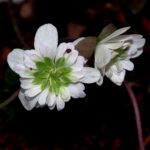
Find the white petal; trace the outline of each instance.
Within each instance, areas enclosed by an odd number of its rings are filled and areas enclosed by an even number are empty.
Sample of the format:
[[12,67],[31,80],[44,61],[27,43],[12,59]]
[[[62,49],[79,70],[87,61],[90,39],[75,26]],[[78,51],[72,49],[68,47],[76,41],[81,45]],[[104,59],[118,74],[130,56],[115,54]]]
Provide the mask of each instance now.
[[27,99],[22,91],[20,91],[18,96],[22,104],[25,108],[25,109],[29,111],[30,110],[34,108],[36,104],[38,99],[36,98],[38,97],[36,97],[31,100],[29,100]]
[[[100,73],[101,77],[100,78],[96,83],[97,83],[97,85],[101,86],[103,82],[105,74],[105,67],[101,69],[98,69]],[[97,69],[96,66],[95,68]]]
[[49,106],[49,109],[52,110],[55,108],[56,103],[53,104],[55,105]]
[[24,51],[24,62],[27,67],[30,68],[36,69],[35,61],[42,59],[40,56],[40,55],[37,51],[33,50],[28,50]]
[[49,89],[48,88],[46,89],[40,93],[38,101],[39,105],[43,105],[42,106],[46,104],[47,98],[49,93]]
[[[120,72],[116,72],[112,70],[110,70],[106,73],[106,76],[113,82],[117,85],[120,86],[122,83],[124,79],[125,75],[125,70],[124,70]],[[110,71],[112,72],[110,73],[109,71]]]
[[[132,34],[133,37],[132,38],[131,45],[128,51],[128,54],[131,55],[132,59],[134,57],[135,59],[134,55],[137,57],[136,55],[138,55],[136,54],[140,52],[138,52],[136,52],[140,50],[140,51],[142,50],[145,43],[145,39],[143,38],[137,38],[139,37],[134,38],[134,37]],[[141,51],[140,53],[141,54],[142,53]]]
[[130,56],[130,58],[135,58],[139,56],[143,53],[143,49],[139,49],[138,51]]
[[119,61],[115,63],[116,64],[111,67],[111,69],[112,67],[115,72],[120,72],[124,70],[125,69],[121,62],[123,61]]
[[25,96],[29,97],[33,97],[40,93],[42,91],[40,86],[36,85],[35,84],[32,88],[25,91]]
[[83,84],[81,83],[76,83],[78,84],[73,84],[69,85],[69,87],[70,95],[74,98],[83,98],[87,95],[84,93],[85,88]]
[[56,106],[58,111],[62,110],[65,106],[65,102],[59,97],[61,96],[57,96],[56,101]]
[[70,65],[74,64],[78,56],[78,51],[74,50],[73,50],[69,53],[65,53],[65,57],[67,60],[67,64]]
[[127,52],[129,57],[133,55],[137,52],[137,48],[135,44],[130,44],[130,46],[128,50],[128,52]]
[[70,93],[68,87],[62,87],[61,90],[61,96],[62,100],[66,102],[70,100],[71,96],[70,98]]
[[25,73],[28,69],[25,65],[21,64],[16,64],[15,66],[14,64],[13,71],[14,71],[20,75]]
[[107,48],[111,49],[115,50],[113,49],[118,49],[123,46],[123,42],[119,42],[119,41],[116,43],[107,43]]
[[21,64],[17,64],[19,65],[14,66],[14,70],[17,72],[19,72],[17,73],[21,76],[19,77],[26,78],[33,78],[31,71],[32,73],[32,71],[27,68],[23,65]]
[[82,56],[78,56],[76,62],[70,67],[75,71],[81,71],[83,69],[85,61],[85,58]]
[[143,38],[139,39],[133,39],[134,43],[132,44],[134,44],[138,47],[136,48],[143,48],[143,47],[145,43],[145,39]]
[[132,71],[134,68],[134,64],[129,60],[122,60],[124,61],[120,61],[120,62],[124,69],[129,70],[127,71]]
[[35,50],[37,50],[43,57],[47,57],[54,58],[56,54],[56,50],[58,42],[58,36],[57,29],[51,24],[47,24],[40,26],[36,33],[35,38],[34,44]]
[[98,86],[101,86],[103,82],[103,77],[102,77],[96,82]]
[[35,64],[31,58],[32,57],[27,56],[29,55],[24,54],[24,64],[29,68],[31,68],[36,69],[36,65]]
[[[34,78],[32,74],[32,71],[28,69],[20,71],[20,77],[24,78],[33,79]],[[14,67],[17,68],[18,68],[18,66]],[[20,68],[20,67],[19,66],[19,68]]]
[[81,77],[82,79],[84,75],[82,71],[83,69],[80,71],[75,71],[73,70],[70,78],[72,83],[73,81],[74,83],[80,81],[81,79]]
[[[145,43],[145,39],[137,39],[137,40],[134,40],[133,44],[129,50],[129,55],[130,55],[130,58],[135,58],[142,54],[143,51],[143,47]],[[132,47],[134,47],[135,51],[132,50],[133,48]],[[132,50],[132,51],[131,50]]]
[[24,51],[20,49],[15,49],[11,52],[10,52],[7,58],[8,63],[11,69],[22,77],[28,78],[32,78],[32,75],[30,73],[29,67],[28,69],[24,64]]
[[59,60],[57,59],[64,57],[64,55],[67,49],[67,43],[62,43],[58,46],[55,60]]
[[29,89],[33,87],[34,86],[32,82],[34,80],[32,79],[21,78],[20,80],[21,84],[21,88],[25,89]]
[[101,43],[104,43],[115,37],[116,37],[122,34],[128,30],[129,30],[130,27],[123,27],[125,28],[121,28],[115,31],[111,34],[101,41]]
[[111,59],[111,50],[109,49],[104,45],[99,44],[96,48],[95,57],[95,66],[97,66],[97,68],[101,69],[103,67],[107,64],[108,64]]
[[47,102],[46,102],[49,107],[51,107],[55,106],[56,99],[56,95],[54,94],[49,93],[47,98]]
[[[25,69],[26,69],[24,65],[23,57],[24,51],[20,49],[14,49],[13,51],[8,54],[7,60],[9,65],[12,70],[18,74],[20,74],[21,71]],[[21,67],[20,68],[16,68],[17,65]]]
[[111,41],[112,43],[121,42],[127,42],[131,40],[132,40],[133,36],[132,38],[132,35],[121,35],[114,37],[114,38],[109,40],[109,44]]
[[88,67],[84,67],[82,71],[83,75],[84,75],[80,80],[81,82],[86,83],[92,83],[97,82],[100,78],[101,77],[100,73],[97,69]]
[[39,52],[35,50],[25,50],[24,53],[25,54],[29,57],[30,57],[31,60],[34,61],[42,59],[42,57],[41,57]]

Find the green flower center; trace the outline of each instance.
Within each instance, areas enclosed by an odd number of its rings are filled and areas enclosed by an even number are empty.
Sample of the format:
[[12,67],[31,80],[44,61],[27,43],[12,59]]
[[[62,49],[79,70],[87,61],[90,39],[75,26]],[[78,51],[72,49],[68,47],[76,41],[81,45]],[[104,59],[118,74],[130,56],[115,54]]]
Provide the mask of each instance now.
[[34,80],[33,79],[33,84],[40,85],[42,90],[49,88],[50,92],[52,93],[56,93],[56,94],[60,93],[61,86],[62,87],[68,86],[71,82],[71,71],[72,71],[71,67],[68,66],[67,67],[65,58],[59,58],[56,62],[47,57],[43,58],[45,59],[35,62],[36,66],[36,70],[33,72]]

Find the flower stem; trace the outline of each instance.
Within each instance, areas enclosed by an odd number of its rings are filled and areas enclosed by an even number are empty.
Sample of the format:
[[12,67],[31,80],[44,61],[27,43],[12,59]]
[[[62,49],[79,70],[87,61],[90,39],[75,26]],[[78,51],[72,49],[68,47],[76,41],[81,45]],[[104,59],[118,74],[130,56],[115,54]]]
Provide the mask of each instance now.
[[135,95],[133,92],[133,91],[129,85],[127,81],[125,81],[124,84],[126,88],[132,103],[135,115],[136,124],[137,128],[137,132],[138,136],[139,146],[140,150],[145,150],[144,145],[143,139],[142,128],[141,122],[140,113],[137,102]]
[[20,89],[19,89],[13,93],[9,98],[4,101],[5,102],[0,103],[0,109],[3,109],[4,108],[14,100],[15,100],[15,99],[17,96]]

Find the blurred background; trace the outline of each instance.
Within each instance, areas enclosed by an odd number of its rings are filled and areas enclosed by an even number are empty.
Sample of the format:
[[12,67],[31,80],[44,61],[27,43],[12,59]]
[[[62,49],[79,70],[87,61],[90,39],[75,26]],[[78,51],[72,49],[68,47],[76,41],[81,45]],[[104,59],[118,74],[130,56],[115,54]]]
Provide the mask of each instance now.
[[[34,36],[38,27],[46,23],[51,23],[57,27],[59,35],[59,39],[75,39],[82,36],[98,36],[100,32],[107,24],[112,23],[118,28],[127,26],[131,26],[130,33],[141,34],[146,38],[146,43],[144,48],[144,52],[140,57],[133,60],[136,68],[131,72],[127,72],[126,77],[136,96],[141,116],[144,141],[146,150],[150,150],[150,65],[150,14],[149,16],[150,1],[146,0],[61,0],[0,0],[0,103],[2,103],[16,91],[19,87],[19,77],[9,69],[7,62],[7,55],[14,48],[33,49]],[[128,94],[124,85],[118,87],[105,78],[104,84],[100,87],[94,84],[90,85],[85,85],[87,96],[83,99],[73,99],[67,103],[65,109],[59,112],[55,110],[50,111],[47,107],[33,110],[29,112],[24,109],[17,97],[10,103],[4,107],[0,107],[0,150],[138,150],[138,142],[134,112]]]

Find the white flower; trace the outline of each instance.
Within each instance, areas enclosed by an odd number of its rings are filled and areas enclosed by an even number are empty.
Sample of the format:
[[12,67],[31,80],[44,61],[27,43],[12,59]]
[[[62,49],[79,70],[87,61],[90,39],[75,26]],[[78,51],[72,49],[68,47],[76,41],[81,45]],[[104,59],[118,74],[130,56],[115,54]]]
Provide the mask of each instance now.
[[35,50],[30,50],[14,49],[8,56],[8,63],[11,69],[20,75],[21,89],[19,94],[19,98],[26,109],[29,110],[33,109],[35,106],[38,107],[48,105],[49,108],[52,109],[56,106],[57,110],[61,110],[65,107],[65,102],[69,101],[71,98],[81,98],[85,97],[84,88],[85,90],[83,83],[93,83],[98,81],[100,77],[100,73],[96,69],[88,67],[84,67],[85,61],[84,57],[79,56],[78,52],[75,48],[73,43],[61,43],[57,48],[58,40],[58,36],[57,29],[53,25],[49,24],[45,24],[39,28],[35,36],[35,40],[34,44]]
[[129,60],[132,58],[138,57],[143,51],[143,47],[145,43],[145,39],[141,36],[143,35],[136,34],[126,35],[120,35],[127,31],[130,27],[124,27],[126,28],[122,28],[115,31],[111,34],[99,42],[98,43],[96,47],[95,58],[95,68],[97,68],[100,72],[103,77],[96,83],[100,86],[103,82],[103,78],[105,75],[113,82],[118,85],[121,85],[124,79],[126,71],[124,70],[132,71],[134,68],[134,64]]

